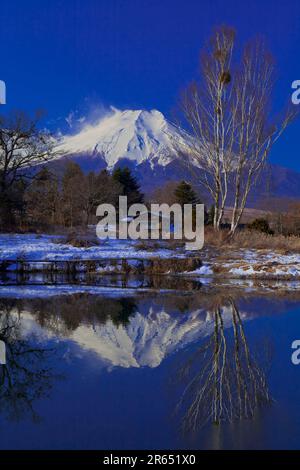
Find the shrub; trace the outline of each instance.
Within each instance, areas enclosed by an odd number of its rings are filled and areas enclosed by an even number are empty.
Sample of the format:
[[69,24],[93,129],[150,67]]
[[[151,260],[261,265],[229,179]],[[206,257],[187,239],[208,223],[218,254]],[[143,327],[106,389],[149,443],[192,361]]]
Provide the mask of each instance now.
[[260,218],[258,218],[254,220],[249,224],[248,225],[248,229],[260,232],[271,235],[275,234],[274,233],[274,231],[270,229],[269,223],[266,219]]

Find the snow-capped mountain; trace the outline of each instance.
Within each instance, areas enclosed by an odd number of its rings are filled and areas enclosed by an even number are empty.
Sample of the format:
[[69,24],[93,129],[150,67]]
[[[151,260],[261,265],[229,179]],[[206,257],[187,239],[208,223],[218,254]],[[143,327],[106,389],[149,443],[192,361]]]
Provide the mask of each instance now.
[[129,162],[139,165],[144,162],[150,163],[152,167],[155,165],[165,166],[173,160],[176,156],[174,145],[181,137],[178,129],[167,121],[161,112],[154,110],[150,111],[142,110],[130,110],[120,111],[115,109],[108,115],[95,124],[86,124],[78,134],[63,137],[59,145],[59,150],[65,155],[76,155],[97,156],[103,159],[108,169],[114,168],[116,164],[125,159]]
[[[186,179],[199,188],[199,179],[203,177],[201,168],[191,160],[178,156],[177,148],[187,149],[186,141],[191,138],[186,132],[169,122],[162,113],[156,110],[149,111],[143,110],[129,110],[121,111],[113,108],[110,113],[95,123],[88,124],[86,118],[82,119],[83,126],[79,132],[59,137],[58,149],[62,156],[59,161],[63,163],[66,159],[71,159],[77,162],[85,172],[106,169],[111,170],[118,166],[129,166],[140,183],[143,191],[147,193],[171,180],[178,181]],[[272,165],[263,172],[260,182],[250,196],[248,203],[249,207],[254,206],[257,200],[267,196],[286,197],[296,198],[300,197],[299,174],[291,169],[286,169],[276,165]],[[209,202],[209,196],[202,187],[201,193]],[[57,166],[61,164],[56,160]]]

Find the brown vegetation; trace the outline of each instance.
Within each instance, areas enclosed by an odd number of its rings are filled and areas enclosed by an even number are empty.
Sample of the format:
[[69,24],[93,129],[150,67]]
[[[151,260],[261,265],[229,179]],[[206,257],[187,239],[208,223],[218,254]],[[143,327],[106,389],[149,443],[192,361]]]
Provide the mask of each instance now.
[[258,249],[265,249],[283,253],[294,252],[300,252],[300,236],[286,236],[279,234],[273,235],[269,235],[261,232],[244,229],[236,232],[234,238],[229,238],[229,230],[222,230],[217,233],[210,227],[206,227],[205,234],[205,243],[206,247],[214,247],[231,250],[239,248]]

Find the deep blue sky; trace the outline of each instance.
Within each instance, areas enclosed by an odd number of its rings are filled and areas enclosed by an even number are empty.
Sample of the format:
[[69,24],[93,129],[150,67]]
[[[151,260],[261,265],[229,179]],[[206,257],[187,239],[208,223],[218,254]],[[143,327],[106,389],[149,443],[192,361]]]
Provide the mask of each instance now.
[[[100,103],[105,106],[113,105],[122,108],[156,108],[168,115],[176,103],[180,89],[197,75],[199,51],[214,26],[225,23],[234,26],[237,30],[239,40],[244,41],[256,34],[263,34],[277,61],[278,77],[276,88],[276,104],[284,104],[291,94],[291,82],[300,78],[299,46],[300,42],[300,4],[298,0],[189,0],[1,0],[0,11],[0,28],[1,60],[0,79],[7,81],[7,109],[16,108],[31,110],[37,108],[47,109],[48,125],[55,127],[59,119],[68,115],[71,110],[82,109]],[[300,142],[300,120],[285,133],[272,152],[272,161],[300,170],[299,148]]]

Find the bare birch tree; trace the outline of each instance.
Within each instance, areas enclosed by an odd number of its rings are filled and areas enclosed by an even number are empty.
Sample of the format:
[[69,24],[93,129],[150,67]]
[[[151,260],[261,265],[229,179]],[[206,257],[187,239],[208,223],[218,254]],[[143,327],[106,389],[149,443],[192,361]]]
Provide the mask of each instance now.
[[296,115],[295,107],[288,107],[285,112],[274,117],[271,116],[272,102],[272,94],[274,83],[274,62],[261,41],[257,40],[245,48],[240,69],[237,74],[233,89],[232,109],[235,116],[233,130],[235,144],[232,158],[234,163],[233,180],[233,187],[234,201],[231,224],[231,234],[234,235],[242,216],[250,192],[256,184],[267,162],[272,147]]
[[257,181],[265,165],[271,149],[273,145],[294,117],[296,112],[290,108],[285,114],[274,119],[270,116],[274,69],[274,62],[261,41],[257,40],[245,47],[240,60],[235,61],[235,30],[223,26],[216,30],[202,54],[200,60],[201,76],[200,81],[189,86],[183,94],[181,108],[189,136],[181,151],[192,165],[197,164],[202,174],[199,183],[207,189],[213,199],[215,207],[214,220],[214,229],[219,230],[229,196],[233,195],[234,204],[231,225],[231,234],[234,234],[242,216],[250,191]]

